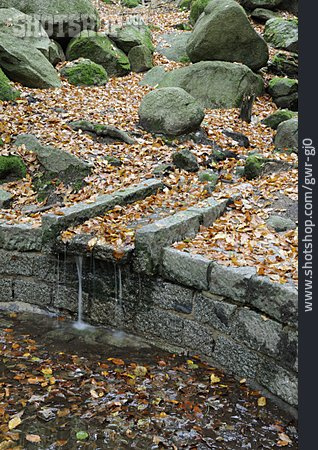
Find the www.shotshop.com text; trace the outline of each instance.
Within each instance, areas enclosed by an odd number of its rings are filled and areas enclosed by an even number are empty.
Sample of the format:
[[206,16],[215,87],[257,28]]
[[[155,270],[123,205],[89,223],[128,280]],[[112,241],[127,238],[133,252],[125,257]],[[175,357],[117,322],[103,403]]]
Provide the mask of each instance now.
[[313,240],[313,232],[315,225],[313,218],[313,190],[316,183],[316,179],[313,175],[313,165],[310,159],[316,155],[316,150],[311,139],[307,138],[302,141],[302,150],[304,153],[305,158],[304,183],[302,187],[304,194],[304,211],[305,223],[304,236],[302,240],[303,245],[302,250],[304,259],[304,263],[301,268],[304,272],[305,278],[304,283],[305,295],[304,302],[305,312],[312,312],[313,285],[313,277],[314,273],[313,262],[313,251],[314,247]]

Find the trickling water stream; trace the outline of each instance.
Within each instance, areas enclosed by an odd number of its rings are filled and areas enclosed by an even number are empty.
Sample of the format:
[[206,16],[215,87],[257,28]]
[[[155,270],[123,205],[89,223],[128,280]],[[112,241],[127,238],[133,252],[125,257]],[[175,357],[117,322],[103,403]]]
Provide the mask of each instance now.
[[82,276],[83,260],[83,256],[80,255],[75,257],[78,279],[78,310],[77,321],[74,325],[75,328],[79,330],[83,330],[89,327],[89,325],[84,322],[82,318],[83,312],[83,305],[82,284]]

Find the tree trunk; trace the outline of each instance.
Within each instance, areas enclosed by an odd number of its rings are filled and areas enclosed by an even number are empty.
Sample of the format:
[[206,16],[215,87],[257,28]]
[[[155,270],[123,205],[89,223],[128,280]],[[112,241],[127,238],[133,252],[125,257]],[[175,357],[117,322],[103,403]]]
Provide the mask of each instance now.
[[240,111],[240,119],[248,123],[252,122],[251,121],[253,104],[255,100],[255,96],[254,94],[252,95],[245,95],[243,98]]

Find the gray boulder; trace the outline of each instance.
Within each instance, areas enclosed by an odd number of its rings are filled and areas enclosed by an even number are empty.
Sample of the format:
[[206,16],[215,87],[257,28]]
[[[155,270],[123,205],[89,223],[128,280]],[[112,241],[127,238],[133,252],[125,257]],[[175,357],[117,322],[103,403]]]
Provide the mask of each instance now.
[[290,152],[298,152],[298,118],[294,118],[283,122],[279,125],[277,129],[277,133],[274,140],[275,148],[277,151]]
[[198,63],[177,69],[167,73],[159,84],[159,87],[178,87],[183,89],[200,102],[203,107],[212,108],[232,108],[240,106],[243,96],[248,93],[253,93],[257,96],[263,92],[264,87],[264,83],[261,77],[255,74],[247,67],[241,64],[237,64],[219,61],[203,61]]
[[63,50],[60,44],[49,38],[40,21],[36,19],[36,17],[22,13],[14,8],[0,8],[0,32],[5,33],[16,38],[23,40],[22,45],[32,46],[41,51],[41,52],[51,63],[54,66],[61,62],[65,61],[65,58]]
[[164,66],[156,66],[151,69],[150,69],[139,83],[139,85],[144,86],[149,86],[154,87],[158,86],[165,76],[167,72],[165,71]]
[[7,8],[12,7],[26,14],[35,15],[39,19],[50,38],[57,39],[62,39],[74,37],[81,31],[85,29],[96,30],[99,22],[99,17],[97,11],[90,0],[4,0],[0,0],[0,8]]
[[123,76],[129,73],[130,69],[130,64],[128,58],[123,51],[116,47],[114,43],[110,40],[106,34],[102,33],[96,33],[84,30],[79,35],[72,39],[67,48],[66,53],[67,60],[75,60],[81,58],[87,58],[99,65],[103,66],[109,76]]
[[182,149],[184,150],[174,152],[172,155],[172,159],[173,163],[177,168],[182,169],[188,172],[197,172],[199,169],[199,165],[197,159],[193,153],[188,149]]
[[286,108],[292,110],[297,110],[298,106],[298,81],[293,79],[285,78],[280,78],[276,77],[269,82],[268,91],[272,97],[275,104],[281,108]]
[[130,64],[132,72],[145,72],[153,67],[153,57],[152,53],[149,48],[144,45],[134,46],[128,53],[128,57]]
[[138,25],[129,24],[121,27],[117,27],[113,29],[108,33],[108,37],[115,43],[117,47],[127,54],[133,47],[141,45],[145,45],[152,53],[154,50],[151,33],[149,29],[146,25]]
[[85,177],[90,173],[91,167],[85,162],[64,150],[41,144],[39,140],[33,134],[22,134],[17,137],[14,143],[14,145],[18,147],[24,145],[28,150],[32,150],[36,155],[41,167],[41,171],[38,175],[35,184],[37,191],[41,194],[46,194],[53,188],[50,184],[51,180],[56,179],[63,181],[67,185],[72,185],[77,188],[81,186]]
[[0,65],[2,69],[8,77],[10,79],[21,83],[22,85],[33,88],[53,88],[60,87],[61,83],[57,73],[52,65],[40,51],[34,47],[25,45],[22,39],[0,32]]
[[298,53],[298,23],[296,19],[287,20],[280,18],[274,18],[267,21],[265,26],[264,37],[267,42],[274,47],[279,49],[286,50],[292,52]]
[[183,89],[176,87],[158,89],[152,91],[145,96],[142,101],[139,110],[139,118],[141,126],[146,130],[152,133],[160,133],[170,136],[176,136],[189,133],[198,129],[204,117],[204,112],[197,101]]
[[266,23],[269,20],[278,16],[278,13],[275,12],[268,9],[260,8],[256,8],[251,14],[251,18],[258,22],[262,23]]
[[298,54],[294,53],[277,52],[269,62],[269,68],[271,72],[277,75],[290,77],[291,78],[298,78]]
[[159,43],[156,48],[156,52],[164,56],[169,60],[180,62],[186,62],[189,58],[186,50],[189,38],[192,34],[189,32],[184,32],[182,33],[167,33],[162,35]]
[[48,58],[49,54],[50,40],[47,34],[39,21],[33,16],[28,15],[14,8],[0,8],[0,32],[12,36],[16,38],[23,39],[23,43],[20,45],[31,45],[39,50]]
[[268,218],[266,222],[268,226],[272,228],[276,231],[278,232],[282,232],[295,229],[297,227],[295,223],[290,219],[275,215],[273,215]]
[[250,10],[254,10],[257,8],[265,8],[271,10],[277,9],[281,4],[283,0],[240,0],[241,5],[245,8]]
[[257,70],[266,65],[268,60],[268,48],[266,43],[262,37],[253,29],[243,8],[235,0],[214,0],[209,3],[204,10],[204,12],[199,18],[189,39],[187,47],[187,52],[192,62],[205,61],[220,61],[239,62],[249,67],[253,70]]

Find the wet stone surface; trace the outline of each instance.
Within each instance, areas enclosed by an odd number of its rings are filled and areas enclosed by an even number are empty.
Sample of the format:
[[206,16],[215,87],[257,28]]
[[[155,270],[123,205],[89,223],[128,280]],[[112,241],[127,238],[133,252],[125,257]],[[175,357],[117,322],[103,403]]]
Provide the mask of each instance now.
[[29,449],[159,449],[269,449],[283,447],[297,449],[296,422],[267,399],[266,406],[261,406],[264,400],[259,392],[250,390],[243,381],[239,382],[201,361],[195,356],[178,356],[157,349],[134,337],[121,332],[91,327],[82,331],[74,329],[73,325],[62,318],[12,311],[0,311],[0,448]]

